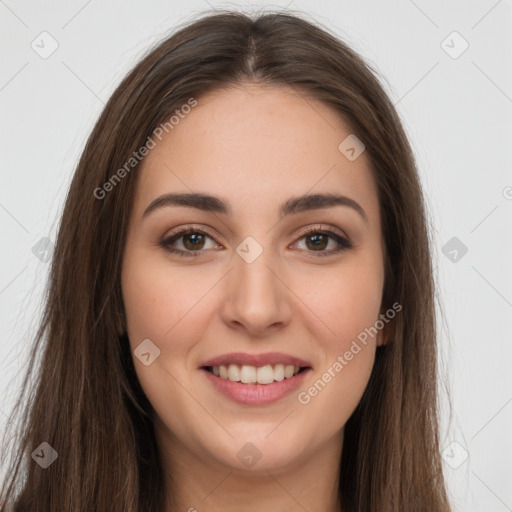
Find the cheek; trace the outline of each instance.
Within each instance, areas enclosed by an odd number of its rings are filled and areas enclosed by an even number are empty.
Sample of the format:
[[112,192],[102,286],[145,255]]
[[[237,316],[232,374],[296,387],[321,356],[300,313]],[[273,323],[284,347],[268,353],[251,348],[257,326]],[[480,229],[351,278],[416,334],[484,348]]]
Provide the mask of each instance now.
[[323,355],[321,363],[316,370],[315,378],[299,391],[297,399],[305,414],[322,418],[322,427],[326,435],[333,435],[350,417],[360,401],[367,386],[374,364],[376,345],[376,337],[370,336],[370,328],[374,326],[379,316],[381,290],[378,276],[374,275],[353,273],[346,275],[340,274],[337,279],[330,279],[329,291],[322,296],[317,302],[323,323],[329,326],[329,330],[321,329],[323,336],[318,330],[315,340]]
[[208,281],[201,273],[190,270],[186,272],[171,266],[161,258],[151,258],[151,254],[141,251],[134,250],[124,262],[122,280],[123,299],[126,311],[129,338],[135,342],[139,339],[149,338],[164,344],[167,339],[180,329],[182,323],[187,320],[187,315],[194,309],[201,297],[196,291],[208,289]]
[[373,263],[375,256],[371,255],[366,261],[361,255],[355,255],[339,266],[328,271],[324,270],[310,269],[303,272],[296,272],[293,289],[307,307],[302,308],[303,317],[311,319],[309,324],[318,326],[316,333],[318,341],[323,340],[329,353],[337,353],[341,351],[345,351],[353,339],[375,323],[379,317],[383,287],[383,267]]
[[[170,393],[170,390],[179,389],[179,382],[185,382],[189,369],[186,364],[188,352],[200,336],[201,327],[193,318],[203,314],[197,291],[206,287],[199,284],[206,279],[192,270],[188,273],[171,266],[160,258],[156,258],[146,251],[135,249],[128,253],[124,262],[121,280],[126,316],[127,331],[138,379],[149,400],[157,411],[164,411],[168,408],[187,407],[186,397],[179,393]],[[137,360],[136,349],[147,338],[160,350],[158,356],[147,366]]]
[[317,371],[317,380],[308,388],[302,390],[303,394],[298,400],[303,405],[314,403],[312,407],[319,411],[330,410],[334,413],[326,420],[334,429],[345,422],[358,404],[370,377],[374,362],[377,338],[374,326],[379,318],[381,304],[383,281],[383,269],[375,259],[376,252],[368,252],[367,260],[360,254],[331,272],[317,273],[313,276],[302,274],[296,283],[297,293],[308,307],[299,312],[303,318],[309,318],[308,330],[313,333],[314,340],[323,355],[321,363]]
[[341,334],[341,340],[343,344],[358,337],[360,333],[374,324],[378,318],[381,304],[382,292],[382,280],[379,274],[374,273],[367,269],[363,272],[353,272],[346,276],[346,278],[339,282],[338,304],[337,313],[332,310],[332,317],[336,323],[335,327],[337,332]]

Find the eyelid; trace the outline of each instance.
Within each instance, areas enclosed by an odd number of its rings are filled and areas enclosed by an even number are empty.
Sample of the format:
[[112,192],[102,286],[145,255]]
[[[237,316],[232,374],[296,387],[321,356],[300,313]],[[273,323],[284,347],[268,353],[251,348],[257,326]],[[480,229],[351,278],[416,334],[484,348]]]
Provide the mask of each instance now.
[[217,236],[213,232],[209,231],[209,228],[202,225],[196,225],[192,224],[184,227],[177,228],[175,231],[172,231],[164,236],[164,240],[167,240],[177,235],[182,235],[192,231],[205,233],[213,239],[216,240]]
[[[328,251],[305,251],[313,254],[317,253],[317,256],[325,256],[334,255],[354,247],[353,243],[345,232],[336,227],[319,223],[321,224],[305,227],[296,238],[292,245],[296,244],[310,233],[317,233],[324,234],[336,242],[339,246],[337,249]],[[208,228],[201,225],[191,225],[178,228],[163,237],[159,244],[163,248],[169,252],[177,254],[179,256],[198,256],[207,251],[200,249],[196,251],[177,249],[170,246],[171,239],[175,238],[174,242],[189,233],[201,233],[207,235],[218,245],[217,238]]]
[[179,257],[197,257],[206,251],[202,249],[195,251],[178,249],[171,246],[171,242],[175,242],[184,236],[191,233],[198,233],[203,234],[212,239],[214,243],[218,245],[215,235],[209,231],[209,229],[203,226],[195,225],[190,225],[178,228],[166,235],[157,244],[169,253],[177,255]]
[[302,237],[312,232],[332,232],[338,236],[344,238],[348,241],[349,239],[348,235],[342,230],[333,226],[320,223],[313,226],[309,226],[302,231],[299,237]]
[[[190,231],[194,231],[203,232],[209,236],[216,241],[217,235],[208,229],[209,227],[202,225],[198,225],[192,224],[185,227],[178,228],[174,231],[172,231],[164,236],[164,241],[176,235],[180,234],[184,234]],[[311,232],[324,231],[335,231],[337,235],[346,239],[349,240],[348,235],[342,230],[336,227],[320,223],[315,225],[304,228],[297,237],[303,237]]]
[[323,234],[338,244],[337,248],[333,250],[324,250],[318,251],[306,250],[300,251],[305,253],[307,257],[315,258],[322,257],[334,256],[349,250],[354,249],[355,245],[347,235],[343,231],[338,228],[333,226],[320,224],[321,225],[311,226],[307,228],[300,234],[292,245],[298,244],[299,242],[310,234]]

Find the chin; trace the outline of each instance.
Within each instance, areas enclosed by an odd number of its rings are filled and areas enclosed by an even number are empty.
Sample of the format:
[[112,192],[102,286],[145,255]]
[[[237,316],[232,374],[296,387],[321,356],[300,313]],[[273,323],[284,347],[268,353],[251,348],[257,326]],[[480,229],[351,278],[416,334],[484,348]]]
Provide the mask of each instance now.
[[204,448],[210,452],[211,457],[221,464],[239,472],[246,472],[251,473],[284,471],[297,464],[302,455],[297,452],[297,447],[306,445],[306,441],[299,442],[290,432],[283,429],[282,433],[274,432],[268,435],[278,424],[279,420],[270,428],[262,428],[253,424],[243,430],[243,434],[238,435],[231,429],[229,430],[233,437],[226,436],[224,442],[216,442],[212,445]]

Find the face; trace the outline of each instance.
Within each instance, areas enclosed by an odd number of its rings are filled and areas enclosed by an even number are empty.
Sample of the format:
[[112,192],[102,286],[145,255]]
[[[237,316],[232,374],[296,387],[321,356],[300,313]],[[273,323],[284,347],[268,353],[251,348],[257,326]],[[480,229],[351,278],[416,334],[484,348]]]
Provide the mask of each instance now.
[[[284,469],[307,459],[330,444],[342,440],[343,427],[361,398],[373,366],[376,346],[386,340],[382,330],[367,332],[379,319],[384,279],[384,258],[377,192],[365,150],[354,161],[337,147],[353,132],[328,106],[285,87],[266,88],[247,84],[209,93],[158,142],[141,163],[123,259],[122,286],[128,335],[139,381],[155,411],[155,423],[159,442],[173,452],[186,451],[206,462],[240,470],[251,468],[250,456],[256,454],[258,470]],[[155,200],[168,194],[204,194],[218,199],[196,201],[190,196],[187,201]],[[294,201],[304,195],[344,196],[339,201],[311,200]],[[226,379],[221,361],[232,380]]]

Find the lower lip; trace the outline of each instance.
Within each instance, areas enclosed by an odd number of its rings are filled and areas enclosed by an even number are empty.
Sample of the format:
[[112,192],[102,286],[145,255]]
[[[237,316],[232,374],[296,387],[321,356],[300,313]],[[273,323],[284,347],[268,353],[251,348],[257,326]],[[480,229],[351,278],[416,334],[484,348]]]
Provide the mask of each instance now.
[[249,405],[262,405],[274,402],[293,392],[301,385],[307,374],[312,370],[309,368],[304,370],[290,378],[286,378],[281,381],[276,381],[270,384],[245,384],[218,377],[202,367],[201,369],[217,390],[227,397],[238,403]]

